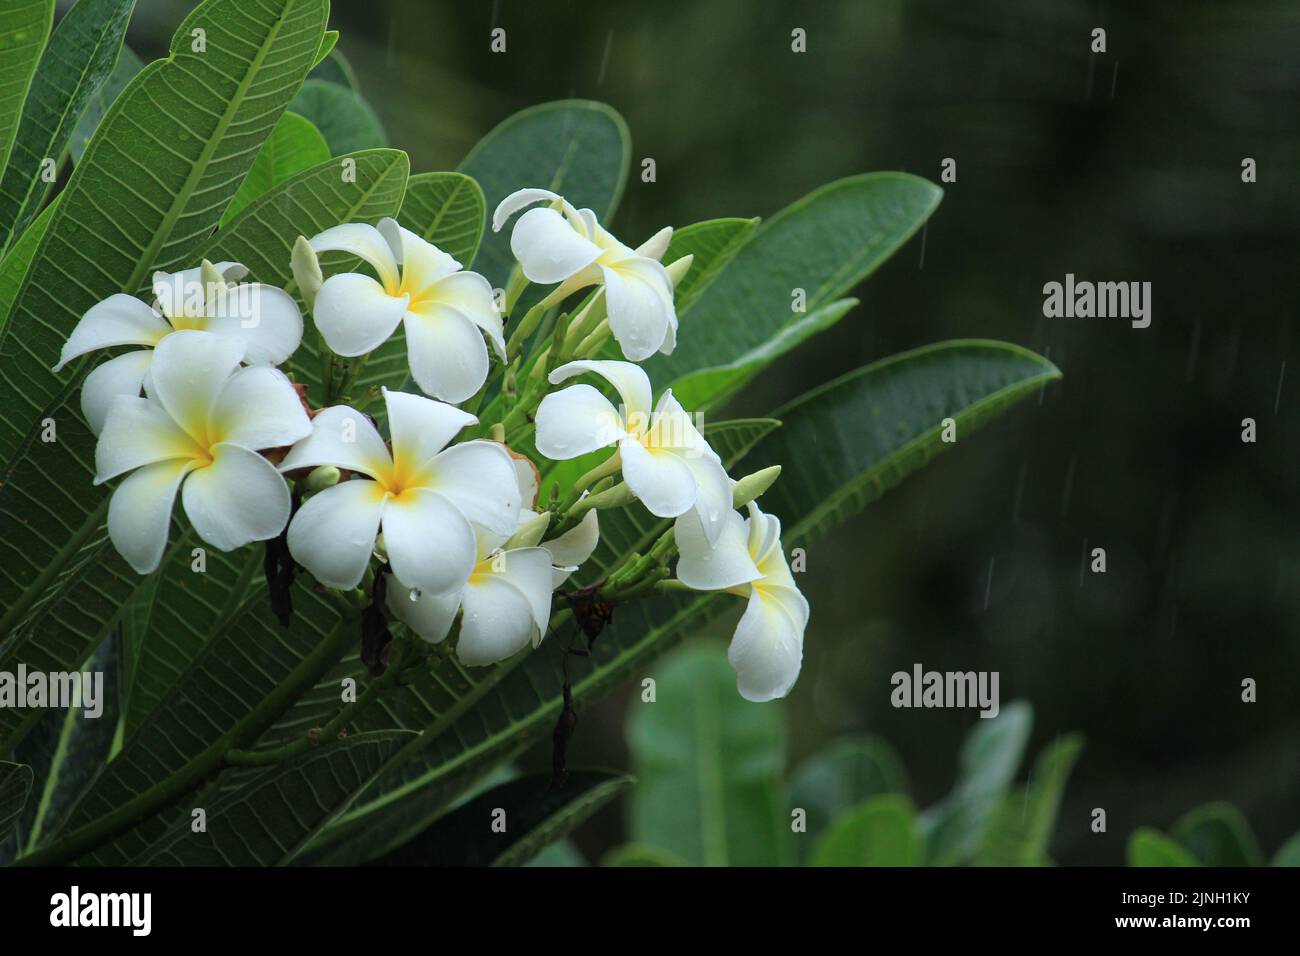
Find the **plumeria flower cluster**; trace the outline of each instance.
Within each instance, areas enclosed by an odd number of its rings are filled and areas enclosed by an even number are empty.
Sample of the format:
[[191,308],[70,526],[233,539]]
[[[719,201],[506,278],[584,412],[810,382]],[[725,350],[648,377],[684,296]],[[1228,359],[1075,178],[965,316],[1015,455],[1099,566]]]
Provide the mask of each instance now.
[[[303,312],[288,291],[244,280],[249,270],[228,261],[154,276],[151,301],[116,294],[89,309],[66,341],[56,371],[92,351],[129,347],[90,370],[82,385],[82,410],[97,439],[95,483],[117,481],[108,509],[109,539],[137,573],[152,573],[164,558],[177,496],[195,536],[220,551],[268,541],[268,583],[273,554],[430,645],[454,639],[454,653],[466,667],[494,664],[540,644],[550,629],[557,590],[576,611],[578,593],[621,601],[673,588],[732,593],[747,600],[729,650],[741,695],[758,702],[787,695],[798,677],[809,610],[783,557],[779,522],[752,501],[772,479],[733,481],[694,418],[667,389],[657,398],[640,361],[675,348],[678,328],[673,289],[693,263],[689,254],[664,265],[673,231],[665,228],[635,249],[621,243],[587,210],[546,189],[527,188],[505,197],[492,217],[494,231],[515,220],[509,242],[518,264],[507,296],[431,242],[394,221],[343,223],[296,242],[289,265],[299,294],[326,349],[319,394],[277,369],[291,359],[303,338]],[[607,576],[574,592],[565,590],[600,545],[599,511],[638,503],[658,518],[676,520],[648,557],[633,554]],[[402,328],[412,387],[362,390],[356,383],[365,361]],[[539,494],[552,464],[590,456],[601,462],[565,491],[552,481],[546,504]],[[500,302],[515,302],[526,284],[553,286],[506,337]],[[579,292],[582,305],[546,326],[542,319]],[[489,416],[474,414],[486,398]],[[675,579],[667,566],[678,552]]]

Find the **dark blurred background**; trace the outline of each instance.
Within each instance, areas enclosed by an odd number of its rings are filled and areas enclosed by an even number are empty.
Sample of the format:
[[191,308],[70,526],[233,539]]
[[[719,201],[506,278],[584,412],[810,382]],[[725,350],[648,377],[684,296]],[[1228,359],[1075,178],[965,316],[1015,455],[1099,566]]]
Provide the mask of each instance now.
[[[958,177],[925,231],[856,292],[863,303],[833,330],[797,350],[746,394],[735,410],[759,414],[833,376],[900,350],[951,337],[1003,338],[1049,355],[1066,378],[945,455],[811,551],[802,584],[814,608],[803,675],[787,703],[792,764],[843,732],[879,732],[900,750],[921,806],[946,792],[973,712],[891,709],[889,675],[900,668],[999,670],[1002,700],[1029,699],[1037,712],[1033,749],[1062,732],[1082,730],[1088,743],[1068,789],[1052,855],[1062,863],[1118,863],[1134,826],[1164,826],[1207,799],[1229,799],[1244,809],[1268,855],[1300,825],[1300,532],[1296,521],[1300,369],[1295,333],[1300,197],[1300,4],[1288,0],[1135,2],[867,0],[795,4],[756,0],[561,2],[557,0],[335,0],[333,20],[365,94],[416,171],[454,168],[476,140],[517,108],[571,95],[608,101],[629,120],[635,157],[656,159],[657,183],[631,178],[614,231],[635,243],[660,226],[730,215],[769,215],[826,181],[861,171],[899,169],[938,181],[943,158],[957,159]],[[1070,272],[1082,279],[1152,282],[1153,325],[1142,331],[1121,320],[1044,319],[1041,286]],[[584,712],[569,763],[623,766],[623,698]],[[129,42],[144,56],[160,56],[189,3],[141,0]],[[590,822],[576,840],[591,859],[623,837],[616,807]],[[1107,574],[1085,572],[1085,551],[1106,548]],[[1108,833],[1089,833],[1090,808],[1107,808]],[[507,54],[488,51],[493,26],[507,29]],[[1258,703],[1241,703],[1241,680],[1258,681]],[[807,30],[807,53],[790,52],[793,28]],[[1095,27],[1107,30],[1107,53],[1089,52]],[[1258,162],[1258,182],[1242,183],[1243,158]],[[1257,443],[1240,441],[1245,417],[1257,421]]]

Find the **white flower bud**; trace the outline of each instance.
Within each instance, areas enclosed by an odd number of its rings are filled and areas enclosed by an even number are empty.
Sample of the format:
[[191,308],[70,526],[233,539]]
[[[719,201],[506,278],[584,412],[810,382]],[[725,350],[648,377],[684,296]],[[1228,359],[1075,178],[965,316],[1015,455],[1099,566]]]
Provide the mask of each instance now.
[[316,296],[324,281],[317,255],[306,238],[299,235],[292,252],[291,265],[294,278],[304,302],[309,309],[313,308]]
[[781,472],[781,465],[774,465],[743,477],[734,483],[733,490],[733,507],[739,509],[744,507],[762,495],[774,483]]

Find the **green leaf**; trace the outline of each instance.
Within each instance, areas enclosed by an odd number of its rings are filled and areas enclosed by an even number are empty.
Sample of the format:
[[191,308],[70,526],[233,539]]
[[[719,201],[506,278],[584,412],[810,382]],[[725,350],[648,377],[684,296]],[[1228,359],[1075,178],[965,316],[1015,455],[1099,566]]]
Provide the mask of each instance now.
[[841,814],[873,797],[894,793],[905,793],[907,789],[906,773],[895,751],[884,739],[869,735],[842,738],[803,762],[792,777],[790,802],[792,807],[803,809],[806,814],[806,830],[798,839],[801,855],[807,856],[812,844]]
[[950,445],[940,440],[944,418],[953,418],[959,440],[1061,374],[1049,361],[1016,346],[991,341],[954,340],[903,353],[854,371],[807,394],[772,414],[785,425],[762,441],[744,461],[742,471],[777,463],[783,465],[782,477],[764,497],[762,506],[782,518],[786,543],[816,537],[839,524]]
[[1225,802],[1213,802],[1191,810],[1176,822],[1171,829],[1170,836],[1195,856],[1203,865],[1240,867],[1259,866],[1263,864],[1263,855],[1249,823],[1235,806]]
[[26,99],[53,21],[54,0],[13,0],[0,9],[0,170],[6,169]]
[[52,187],[57,169],[75,127],[90,100],[111,73],[119,53],[135,0],[78,0],[56,26],[48,42],[31,85],[7,167],[0,179],[0,247],[7,247],[12,237],[21,233],[34,218]]
[[551,844],[522,866],[533,868],[567,868],[584,867],[589,865],[584,856],[572,842],[566,839]]
[[[804,290],[806,313],[815,313],[841,298],[885,261],[920,228],[941,200],[942,190],[921,178],[901,173],[874,173],[842,179],[822,187],[763,222],[725,270],[700,295],[680,329],[676,348],[671,355],[657,355],[644,364],[654,382],[674,382],[704,369],[730,365],[759,350],[791,322],[794,289]],[[786,338],[791,346],[798,338]]]
[[1200,865],[1196,858],[1184,848],[1155,829],[1143,827],[1135,831],[1130,837],[1127,847],[1127,857],[1128,865],[1134,867],[1184,867]]
[[601,867],[682,867],[690,865],[676,855],[661,849],[641,844],[624,844],[610,850],[601,861]]
[[359,87],[353,70],[346,58],[336,46],[323,59],[318,62],[309,75],[309,80],[319,80],[336,83],[359,93]]
[[1022,794],[1011,794],[1003,799],[989,827],[988,833],[975,861],[979,865],[1004,866],[1042,866],[1050,864],[1048,850],[1067,781],[1083,748],[1083,738],[1075,733],[1056,741],[1040,755]]
[[413,735],[403,730],[364,734],[328,743],[277,766],[259,770],[242,769],[230,772],[212,795],[205,798],[206,830],[194,833],[190,816],[186,814],[150,849],[131,862],[137,866],[269,866],[286,864],[313,833],[346,807],[358,788]]
[[982,844],[993,816],[1014,778],[1029,738],[1033,720],[1031,707],[1026,702],[1014,702],[1002,708],[998,717],[978,720],[963,745],[957,782],[948,797],[923,813],[922,824],[926,837],[926,865],[946,866],[963,863],[969,860]]
[[222,218],[223,227],[251,202],[294,175],[326,161],[330,158],[330,151],[319,131],[306,119],[291,112],[285,112],[263,145],[252,167]]
[[[622,195],[630,159],[630,137],[624,120],[615,110],[601,103],[582,100],[562,100],[543,104],[516,113],[499,124],[472,149],[459,168],[481,185],[490,214],[509,193],[521,188],[541,186],[563,195],[578,208],[590,208],[607,224]],[[513,222],[499,232],[486,234],[476,269],[497,288],[504,288],[515,262],[508,245]]]
[[113,70],[94,95],[90,98],[74,131],[69,142],[69,148],[75,164],[80,162],[89,141],[112,104],[130,82],[144,67],[143,61],[128,47],[123,45]]
[[[483,192],[472,178],[458,172],[432,172],[413,175],[410,179],[398,219],[400,224],[454,257],[467,269],[471,267],[483,234],[486,214]],[[372,387],[384,386],[409,391],[419,391],[411,381],[403,326],[399,326],[393,336],[369,356],[355,387],[359,394]]]
[[21,814],[33,784],[33,776],[32,769],[26,765],[4,761],[0,761],[0,841],[5,838]]
[[4,328],[16,296],[36,250],[47,228],[60,197],[55,197],[51,204],[33,222],[13,245],[0,263],[0,331]]
[[1300,867],[1300,832],[1297,832],[1280,847],[1274,856],[1270,865],[1281,867]]
[[313,69],[320,64],[331,53],[338,41],[340,36],[339,31],[333,30],[327,30],[324,34],[313,65]]
[[[33,257],[0,338],[0,565],[0,634],[30,629],[38,603],[52,601],[101,555],[107,494],[90,491],[94,439],[80,415],[77,388],[94,359],[79,360],[74,371],[51,373],[65,338],[88,307],[116,292],[140,293],[153,270],[191,266],[309,65],[324,29],[325,0],[279,0],[252,6],[239,0],[210,0],[196,8],[174,37],[171,58],[150,64],[115,102],[73,173]],[[67,664],[85,657],[84,616],[78,614],[68,646],[44,649]],[[207,31],[207,53],[191,53],[189,30],[200,22]],[[135,575],[115,554],[101,562],[102,570],[120,577]],[[0,738],[7,738],[19,718],[0,713]],[[39,440],[51,420],[56,424],[58,441]]]
[[902,794],[889,794],[875,797],[838,818],[827,833],[817,843],[812,853],[811,866],[917,866],[921,864],[923,852],[922,838],[915,810],[910,799]]
[[629,830],[634,841],[665,849],[694,865],[725,866],[783,865],[792,861],[791,833],[780,784],[783,765],[784,735],[780,705],[747,702],[736,692],[736,677],[721,647],[711,642],[679,652],[655,669],[656,701],[649,704],[633,703],[626,736],[638,783],[630,799]]
[[757,218],[723,218],[698,222],[674,231],[669,247],[661,261],[668,265],[689,254],[694,256],[691,267],[675,288],[675,308],[679,317],[686,316],[699,297],[732,261],[740,250],[752,237],[759,223]]
[[387,145],[387,135],[377,115],[359,93],[335,83],[316,79],[307,79],[290,106],[292,110],[312,121],[322,134],[331,151],[335,155]]
[[486,791],[440,819],[409,842],[374,863],[384,866],[520,866],[569,833],[630,787],[633,778],[620,774],[591,771],[574,771],[561,787],[553,787],[550,774],[522,777]]

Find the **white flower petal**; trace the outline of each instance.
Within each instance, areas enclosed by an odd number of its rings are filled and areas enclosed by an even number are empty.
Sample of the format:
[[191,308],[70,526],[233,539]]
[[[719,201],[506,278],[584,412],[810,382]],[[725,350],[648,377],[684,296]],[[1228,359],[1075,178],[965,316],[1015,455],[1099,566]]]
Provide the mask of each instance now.
[[[410,588],[403,584],[391,573],[386,578],[386,604],[391,614],[415,632],[420,638],[431,643],[439,643],[446,637],[460,608],[461,592],[454,590],[441,595]],[[413,589],[418,596],[413,601],[411,596]]]
[[534,622],[538,630],[539,643],[549,624],[552,588],[552,564],[550,552],[541,547],[513,549],[503,552],[494,559],[494,566],[499,563],[501,570],[489,572],[498,575],[517,589],[528,600]]
[[737,674],[737,684],[740,695],[749,701],[762,702],[786,696],[798,678],[802,660],[803,632],[807,622],[806,605],[799,606],[802,596],[795,592],[798,602],[792,596],[767,593],[760,587],[755,587],[728,650],[728,658]]
[[394,574],[404,583],[419,590],[440,593],[461,588],[469,577],[477,556],[474,532],[467,519],[453,503],[438,493],[422,489],[409,489],[400,496],[389,498],[384,507],[382,522],[385,550]]
[[721,534],[728,515],[736,514],[732,509],[733,483],[720,463],[713,458],[686,454],[679,456],[694,477],[697,488],[697,495],[694,505],[694,510],[701,522],[707,539],[711,542],[716,542]]
[[593,508],[587,512],[576,526],[553,539],[543,542],[541,546],[550,552],[553,564],[558,567],[577,568],[587,561],[599,543],[599,529],[598,512]]
[[455,310],[482,330],[503,362],[506,356],[502,321],[490,283],[483,276],[473,272],[456,272],[438,281],[426,294],[424,304],[435,303]]
[[[155,270],[151,278],[151,287],[156,299],[182,302],[187,289],[199,290],[202,284],[202,265],[170,273]],[[223,260],[213,265],[226,283],[234,283],[245,277],[249,271],[243,264]]]
[[213,463],[192,472],[182,488],[182,500],[186,513],[200,538],[218,550],[229,551],[254,541],[260,541],[275,537],[282,531],[290,516],[290,495],[285,480],[265,458],[236,444],[223,442],[212,445]]
[[716,542],[710,542],[706,536],[700,518],[694,510],[676,519],[674,534],[680,557],[676,569],[677,578],[691,588],[703,591],[722,590],[760,579],[763,575],[750,556],[747,546],[747,528],[744,520],[736,511],[728,511]]
[[489,368],[487,347],[479,328],[458,311],[431,303],[422,303],[406,313],[405,323],[408,360],[413,378],[422,391],[441,400],[454,403],[463,402],[478,392],[486,379]]
[[520,493],[521,503],[521,521],[526,520],[536,514],[535,507],[539,490],[540,479],[538,470],[531,460],[525,457],[512,455],[511,459],[516,472],[517,484]]
[[149,369],[153,354],[152,350],[145,349],[125,353],[100,364],[84,379],[81,392],[81,408],[92,431],[97,435],[102,430],[111,404],[120,396],[139,397],[145,376]]
[[205,441],[208,431],[210,411],[218,394],[242,359],[244,347],[241,341],[203,331],[183,330],[167,336],[155,349],[150,371],[150,392],[177,423],[198,441]]
[[95,349],[126,345],[155,345],[173,330],[164,318],[147,305],[134,297],[120,293],[111,296],[93,306],[83,315],[62,347],[60,359],[53,371],[58,372],[71,360]]
[[207,331],[241,338],[245,345],[244,362],[254,365],[280,365],[298,349],[303,333],[303,318],[293,298],[281,289],[262,284],[250,283],[228,287],[218,295],[213,305],[213,313],[207,324]]
[[396,238],[401,244],[402,284],[417,300],[435,284],[461,270],[461,265],[455,258],[413,232],[394,223]]
[[456,445],[438,454],[429,465],[427,486],[452,503],[468,519],[497,535],[511,535],[518,526],[521,509],[521,500],[513,462],[501,444],[485,440],[475,440]]
[[642,361],[659,351],[666,339],[674,311],[672,285],[663,266],[654,260],[632,257],[619,262],[616,267],[603,266],[610,330],[629,360]]
[[565,216],[551,208],[533,208],[524,213],[517,222],[511,235],[511,248],[525,276],[532,282],[549,284],[563,281],[592,263],[601,255],[601,249],[576,231]]
[[284,472],[323,465],[331,465],[375,477],[386,475],[393,467],[387,447],[372,423],[365,415],[347,406],[332,406],[321,411],[311,421],[311,434],[296,444],[281,462],[280,471]]
[[598,390],[588,384],[578,384],[547,395],[542,399],[535,416],[536,433],[535,442],[538,452],[553,461],[568,460],[610,445],[620,440],[626,433],[624,423],[617,410]]
[[657,449],[647,449],[634,439],[627,439],[620,444],[623,477],[630,489],[651,513],[659,517],[676,517],[685,513],[695,505],[698,489],[694,476],[683,460],[674,453]]
[[422,470],[430,460],[447,446],[459,431],[477,421],[476,417],[450,405],[421,396],[384,388],[383,392],[395,463],[397,471],[407,474]]
[[192,460],[174,459],[145,466],[129,476],[115,489],[109,504],[107,522],[110,539],[117,550],[139,574],[149,574],[158,567],[167,541],[172,509],[178,488],[185,476],[195,464]]
[[500,574],[485,574],[480,581],[466,587],[463,599],[464,610],[456,654],[461,663],[468,666],[483,666],[507,659],[529,645],[535,626],[533,611],[527,598]]
[[389,339],[407,310],[409,295],[390,296],[379,283],[369,277],[356,273],[341,273],[326,279],[317,294],[313,310],[316,325],[329,348],[340,356],[353,357],[369,353]]
[[[781,527],[779,519],[773,515],[767,515],[761,511],[756,501],[750,501],[746,507],[750,517],[747,521],[748,533],[748,548],[751,555],[760,568],[771,560],[774,548],[783,565],[784,558],[780,550],[780,535]],[[770,572],[764,571],[765,575]]]
[[344,251],[360,257],[371,265],[385,288],[395,290],[400,284],[400,271],[398,262],[390,245],[378,229],[367,224],[351,223],[332,227],[310,239],[309,244],[317,254],[329,251]]
[[312,425],[298,395],[289,379],[277,369],[265,365],[239,369],[228,379],[214,401],[210,414],[211,437],[226,442],[233,442],[253,451],[292,445],[312,433]]
[[516,191],[507,196],[499,203],[494,212],[492,226],[494,232],[498,232],[509,218],[516,212],[532,204],[543,201],[548,202],[559,201],[563,202],[562,197],[552,191],[540,188],[524,188]]
[[384,490],[376,481],[354,479],[329,487],[307,499],[288,525],[287,543],[292,556],[319,581],[329,587],[347,590],[355,587],[361,581],[373,550],[386,498]]
[[550,373],[549,380],[553,385],[575,376],[588,372],[599,375],[614,386],[622,401],[624,420],[632,423],[634,417],[642,418],[642,427],[648,427],[652,409],[652,390],[648,376],[640,367],[630,362],[603,360],[584,360],[570,362],[557,368]]
[[718,457],[695,425],[693,417],[677,401],[671,389],[667,389],[661,397],[653,413],[651,435],[648,440],[656,447],[676,452],[685,457],[704,457],[718,462]]
[[637,256],[658,261],[662,259],[669,247],[673,233],[673,228],[669,226],[661,229],[635,250]]
[[202,458],[203,453],[190,436],[180,428],[156,401],[140,397],[120,396],[111,404],[95,450],[96,473],[94,484],[100,484],[129,470],[159,462],[178,459],[191,460]]

